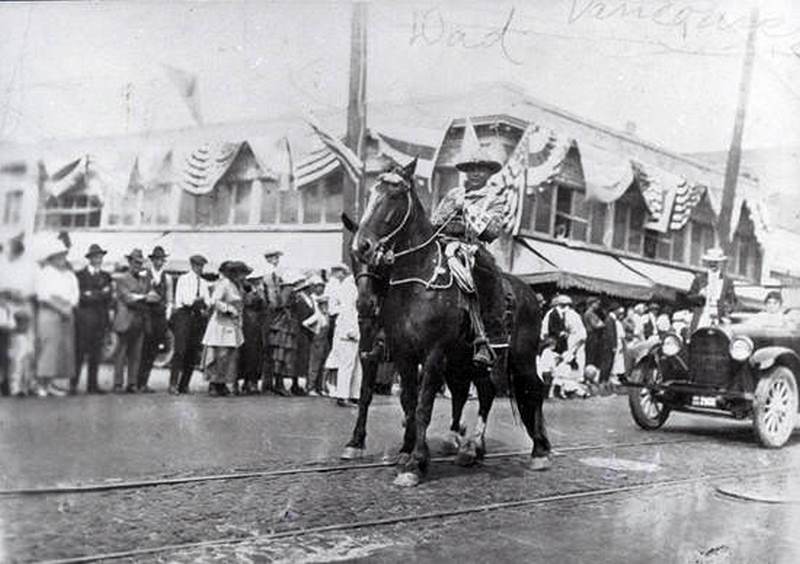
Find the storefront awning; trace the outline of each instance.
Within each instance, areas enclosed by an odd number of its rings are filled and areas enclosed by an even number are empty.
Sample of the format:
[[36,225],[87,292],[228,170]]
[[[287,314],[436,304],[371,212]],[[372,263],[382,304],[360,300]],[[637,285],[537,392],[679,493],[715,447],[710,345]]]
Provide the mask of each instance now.
[[688,291],[694,279],[695,275],[692,271],[661,265],[639,260],[626,258],[618,259],[625,265],[660,285],[675,289],[684,292]]
[[560,288],[578,288],[586,291],[639,300],[648,300],[654,295],[654,285],[652,281],[622,263],[615,257],[607,254],[586,249],[576,248],[561,244],[519,237],[515,242],[513,273],[529,284],[554,283]]

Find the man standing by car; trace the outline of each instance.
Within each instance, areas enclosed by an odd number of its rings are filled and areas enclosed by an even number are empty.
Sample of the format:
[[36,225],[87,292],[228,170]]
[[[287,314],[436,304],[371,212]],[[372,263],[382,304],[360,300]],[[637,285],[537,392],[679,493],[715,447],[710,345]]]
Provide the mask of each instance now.
[[169,394],[188,393],[191,377],[201,349],[201,342],[205,329],[210,298],[208,282],[203,278],[203,272],[207,259],[201,255],[194,255],[189,258],[190,271],[180,276],[177,281],[175,295],[175,309],[170,319],[170,324],[174,339],[174,352],[171,364]]
[[687,294],[687,301],[693,308],[693,315],[690,327],[690,334],[700,327],[710,326],[728,318],[736,305],[737,301],[732,280],[724,274],[724,264],[728,260],[721,248],[711,248],[703,255],[702,260],[706,267],[706,272],[697,274]]
[[100,268],[106,251],[96,244],[91,244],[85,256],[89,262],[87,266],[76,273],[80,293],[79,304],[76,310],[76,370],[69,389],[71,395],[76,395],[84,359],[88,360],[87,393],[92,394],[106,393],[98,387],[98,370],[106,331],[108,327],[112,293],[111,282],[111,275]]

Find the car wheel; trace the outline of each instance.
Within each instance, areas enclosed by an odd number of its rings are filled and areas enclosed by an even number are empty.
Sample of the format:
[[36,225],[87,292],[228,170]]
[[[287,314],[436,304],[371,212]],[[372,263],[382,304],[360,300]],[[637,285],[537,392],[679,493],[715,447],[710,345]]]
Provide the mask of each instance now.
[[755,392],[755,398],[753,407],[754,415],[753,422],[756,433],[763,446],[770,448],[778,448],[784,445],[793,431],[795,424],[798,407],[798,397],[797,384],[794,376],[790,369],[782,366],[777,366],[771,370],[769,374],[759,380]]
[[[655,430],[664,425],[671,410],[661,402],[657,401],[651,391],[647,388],[631,387],[628,392],[629,407],[633,418],[637,425],[645,430]],[[658,382],[658,375],[655,367],[647,364],[642,364],[634,368],[634,371],[643,371],[640,375],[632,374],[631,380],[644,383]]]
[[174,335],[168,328],[165,335],[163,348],[156,357],[152,366],[159,368],[163,368],[168,367],[174,354]]

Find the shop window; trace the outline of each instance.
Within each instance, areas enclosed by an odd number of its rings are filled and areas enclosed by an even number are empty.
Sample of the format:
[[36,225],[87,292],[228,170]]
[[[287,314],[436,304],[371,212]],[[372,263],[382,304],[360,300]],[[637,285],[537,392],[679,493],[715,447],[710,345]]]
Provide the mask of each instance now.
[[737,234],[734,239],[731,249],[730,266],[732,272],[740,276],[752,279],[757,279],[760,269],[760,250],[757,242],[754,237]]
[[3,212],[3,225],[18,225],[21,221],[23,193],[20,189],[14,191],[10,191],[5,194],[5,198]]
[[666,261],[670,261],[672,254],[672,246],[673,242],[671,234],[667,233],[662,233],[652,230],[645,230],[644,234],[643,251],[643,257],[658,259]]
[[44,219],[44,226],[51,229],[96,227],[100,226],[100,219],[102,204],[98,197],[84,194],[65,194],[57,198],[51,197],[45,202]]
[[672,244],[671,261],[677,263],[684,263],[685,241],[685,236],[686,228],[679,231],[672,232],[671,236],[672,238]]
[[619,250],[625,250],[626,248],[627,226],[629,210],[627,205],[617,201],[614,212],[614,230],[612,240],[612,247]]
[[595,201],[592,205],[591,214],[591,220],[590,243],[598,245],[603,245],[604,243],[606,216],[608,212],[606,205]]

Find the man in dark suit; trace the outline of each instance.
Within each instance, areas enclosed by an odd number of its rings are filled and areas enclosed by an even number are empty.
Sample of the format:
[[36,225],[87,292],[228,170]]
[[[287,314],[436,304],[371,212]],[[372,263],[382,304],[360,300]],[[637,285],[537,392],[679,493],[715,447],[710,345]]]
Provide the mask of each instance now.
[[144,320],[144,332],[138,377],[137,388],[140,393],[150,393],[154,391],[148,384],[151,371],[156,358],[166,345],[167,319],[167,310],[172,297],[172,287],[171,280],[164,267],[168,255],[161,246],[155,246],[149,257],[151,266],[147,271],[149,282],[149,288],[158,295],[158,300],[149,302]]
[[721,248],[711,248],[701,257],[707,271],[697,274],[686,296],[686,302],[692,307],[693,313],[689,334],[693,333],[697,328],[712,325],[727,320],[737,304],[737,299],[732,279],[724,275],[724,265],[727,259]]
[[[116,313],[113,324],[113,329],[118,335],[118,344],[116,352],[114,375],[114,393],[126,392],[135,394],[138,390],[137,382],[144,334],[144,321],[149,303],[157,302],[160,298],[158,294],[150,290],[148,274],[143,270],[144,258],[141,249],[134,249],[127,257],[130,268],[117,281],[117,302]],[[124,387],[124,374],[127,365],[127,386]]]
[[88,360],[87,393],[98,394],[106,393],[98,387],[98,368],[101,357],[105,335],[109,322],[109,312],[112,298],[111,275],[101,269],[103,258],[106,253],[98,244],[91,244],[85,256],[89,262],[87,266],[76,273],[79,285],[80,299],[76,312],[76,370],[70,384],[70,395],[76,395],[84,359]]

